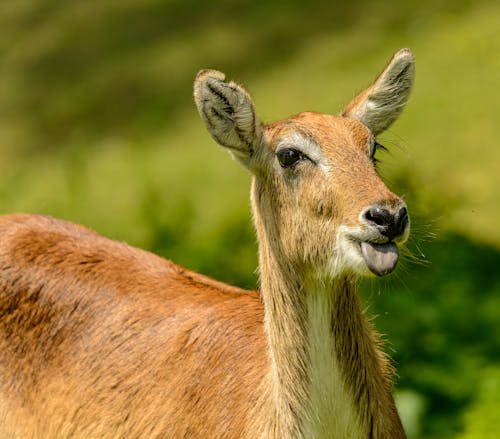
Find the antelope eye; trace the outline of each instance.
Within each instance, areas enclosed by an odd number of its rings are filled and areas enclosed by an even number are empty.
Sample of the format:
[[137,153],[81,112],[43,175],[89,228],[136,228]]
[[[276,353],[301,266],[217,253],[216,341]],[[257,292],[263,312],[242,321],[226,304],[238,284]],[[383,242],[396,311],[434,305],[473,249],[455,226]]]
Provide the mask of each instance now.
[[291,167],[296,164],[300,160],[301,160],[303,156],[300,152],[295,149],[291,148],[285,148],[287,149],[282,149],[277,152],[276,155],[281,166],[285,168]]

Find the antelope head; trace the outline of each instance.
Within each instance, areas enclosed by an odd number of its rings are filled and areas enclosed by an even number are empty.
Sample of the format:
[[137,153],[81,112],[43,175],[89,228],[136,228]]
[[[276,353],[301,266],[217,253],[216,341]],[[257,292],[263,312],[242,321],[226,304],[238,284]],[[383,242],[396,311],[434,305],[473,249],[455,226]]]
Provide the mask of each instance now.
[[385,130],[397,119],[408,99],[414,76],[414,60],[411,51],[405,49],[398,51],[374,83],[352,100],[339,116],[305,112],[285,120],[265,125],[258,121],[250,96],[242,87],[232,82],[226,82],[224,74],[214,70],[201,70],[196,77],[194,93],[199,112],[213,138],[253,173],[252,204],[260,245],[267,245],[278,260],[285,260],[294,271],[308,275],[335,277],[344,274],[366,275],[373,274],[381,276],[392,272],[398,260],[398,247],[407,239],[409,232],[409,218],[405,202],[387,188],[374,169],[374,158],[379,146],[375,137]]

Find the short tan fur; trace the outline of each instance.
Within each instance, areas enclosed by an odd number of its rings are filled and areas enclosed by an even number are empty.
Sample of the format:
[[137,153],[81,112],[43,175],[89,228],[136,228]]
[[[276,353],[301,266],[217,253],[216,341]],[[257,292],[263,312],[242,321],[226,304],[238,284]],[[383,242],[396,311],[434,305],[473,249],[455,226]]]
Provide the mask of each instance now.
[[374,137],[395,122],[408,98],[414,75],[414,59],[408,48],[397,52],[377,80],[349,104],[339,117],[307,112],[266,126],[258,120],[251,98],[244,89],[213,70],[200,70],[194,84],[195,103],[211,135],[253,174],[251,200],[259,247],[260,292],[241,290],[197,274],[147,252],[105,238],[81,226],[43,216],[20,214],[0,217],[0,438],[40,438],[405,438],[391,393],[391,367],[378,345],[378,337],[363,314],[357,293],[357,280],[361,275],[384,275],[395,269],[399,247],[408,239],[409,221],[405,202],[389,190],[376,173],[372,161],[377,145]]

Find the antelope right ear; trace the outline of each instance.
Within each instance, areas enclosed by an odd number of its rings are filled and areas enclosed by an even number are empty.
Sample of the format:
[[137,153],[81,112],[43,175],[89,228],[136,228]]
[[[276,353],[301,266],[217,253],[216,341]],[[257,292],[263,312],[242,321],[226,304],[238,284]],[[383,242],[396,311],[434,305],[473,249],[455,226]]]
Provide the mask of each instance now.
[[225,75],[219,71],[206,69],[198,72],[194,84],[194,96],[197,108],[208,130],[216,142],[229,149],[234,156],[248,166],[251,159],[262,138],[262,126],[256,118],[253,104],[249,95],[242,87],[232,82],[225,82]]
[[373,84],[355,98],[343,111],[341,115],[358,120],[371,129],[375,135],[380,133],[387,129],[399,116],[408,100],[414,79],[414,58],[412,52],[408,49],[400,49],[393,57],[387,66]]

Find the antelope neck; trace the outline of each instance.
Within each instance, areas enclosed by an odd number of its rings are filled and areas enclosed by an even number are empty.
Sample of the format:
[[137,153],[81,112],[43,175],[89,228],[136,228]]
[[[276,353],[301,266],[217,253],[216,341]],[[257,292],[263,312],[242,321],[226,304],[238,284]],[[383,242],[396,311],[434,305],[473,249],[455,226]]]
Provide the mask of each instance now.
[[390,394],[390,384],[383,371],[385,359],[376,347],[376,339],[361,311],[356,282],[348,277],[336,279],[330,282],[305,281],[270,250],[261,244],[260,253],[261,287],[265,310],[265,327],[269,346],[273,392],[274,416],[270,423],[269,437],[306,438],[350,438],[405,437],[384,434],[398,430],[400,426]]

